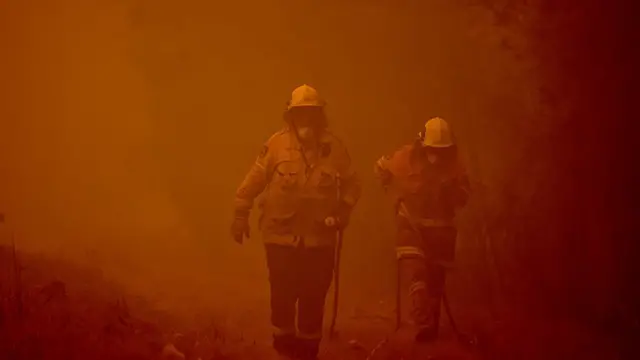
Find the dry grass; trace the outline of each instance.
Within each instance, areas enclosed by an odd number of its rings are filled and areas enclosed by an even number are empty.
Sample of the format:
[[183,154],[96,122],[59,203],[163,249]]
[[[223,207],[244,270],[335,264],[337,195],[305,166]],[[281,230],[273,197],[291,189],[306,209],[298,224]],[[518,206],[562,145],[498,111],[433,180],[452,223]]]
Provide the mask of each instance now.
[[[173,344],[186,360],[243,359],[274,359],[278,358],[263,344],[256,344],[254,340],[231,339],[224,330],[212,323],[205,326],[188,326],[166,314],[153,311],[152,306],[134,297],[124,298],[122,290],[102,277],[100,272],[28,254],[14,254],[12,247],[0,247],[0,358],[9,360],[68,359],[162,359],[166,344]],[[503,313],[503,321],[499,324],[484,320],[473,326],[468,314],[463,314],[458,320],[461,330],[470,331],[480,339],[477,348],[464,348],[457,343],[444,319],[443,338],[437,344],[421,347],[414,346],[399,334],[390,335],[391,330],[362,321],[355,325],[341,328],[342,335],[332,341],[326,341],[322,359],[454,359],[465,360],[488,359],[619,359],[621,355],[617,340],[567,321],[537,317],[521,312],[517,315]]]
[[10,360],[63,359],[160,359],[165,345],[172,343],[187,359],[220,359],[225,357],[220,352],[225,340],[221,330],[213,324],[194,331],[178,332],[184,329],[178,321],[167,314],[157,313],[141,299],[123,297],[123,292],[115,285],[102,278],[101,273],[33,255],[14,253],[14,249],[5,246],[0,248],[0,358]]

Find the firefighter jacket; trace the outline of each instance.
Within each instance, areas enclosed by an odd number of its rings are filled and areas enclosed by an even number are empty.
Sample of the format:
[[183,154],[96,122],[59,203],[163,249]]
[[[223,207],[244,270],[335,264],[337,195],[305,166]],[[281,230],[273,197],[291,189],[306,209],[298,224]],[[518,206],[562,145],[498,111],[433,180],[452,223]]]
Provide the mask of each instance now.
[[235,202],[236,212],[249,212],[253,206],[254,200],[262,194],[257,206],[261,209],[259,225],[265,243],[297,246],[302,240],[306,246],[333,246],[336,240],[336,229],[325,226],[325,219],[334,216],[345,207],[351,210],[360,198],[361,187],[357,174],[352,170],[350,157],[346,148],[338,138],[326,129],[322,134],[316,149],[304,149],[293,132],[286,128],[274,134],[266,143],[262,151],[237,190]]
[[406,145],[390,156],[385,156],[379,159],[375,166],[375,172],[394,201],[397,215],[410,220],[421,226],[452,226],[455,215],[455,211],[466,203],[469,193],[469,182],[464,168],[458,160],[453,161],[448,164],[432,165],[418,155],[417,145]]

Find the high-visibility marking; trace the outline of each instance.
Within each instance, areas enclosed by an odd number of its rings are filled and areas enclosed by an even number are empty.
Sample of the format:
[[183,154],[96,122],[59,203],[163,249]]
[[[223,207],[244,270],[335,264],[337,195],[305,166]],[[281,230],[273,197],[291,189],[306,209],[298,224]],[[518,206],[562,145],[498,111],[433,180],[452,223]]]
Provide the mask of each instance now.
[[409,288],[409,295],[411,295],[418,291],[421,291],[426,290],[427,287],[425,282],[423,281],[416,281],[411,284]]
[[400,259],[408,257],[419,257],[424,258],[425,256],[424,252],[418,247],[412,246],[398,246],[400,247],[396,247],[396,254],[398,259]]

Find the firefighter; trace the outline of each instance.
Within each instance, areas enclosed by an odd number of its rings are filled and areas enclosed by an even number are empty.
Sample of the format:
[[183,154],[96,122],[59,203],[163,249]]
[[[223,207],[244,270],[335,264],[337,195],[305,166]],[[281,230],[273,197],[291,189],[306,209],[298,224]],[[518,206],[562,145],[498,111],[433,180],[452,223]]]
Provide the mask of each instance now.
[[240,244],[249,234],[249,214],[258,195],[262,194],[258,206],[261,210],[259,225],[265,246],[271,293],[271,321],[274,328],[273,347],[281,355],[305,359],[314,359],[317,355],[322,333],[325,298],[332,281],[337,230],[342,230],[348,225],[351,212],[360,197],[361,187],[357,176],[352,168],[349,154],[343,143],[329,131],[324,109],[325,104],[315,89],[307,85],[302,85],[294,90],[284,115],[285,126],[267,141],[258,157],[236,192],[235,215],[231,230],[233,238]]
[[454,259],[457,231],[453,221],[456,210],[465,205],[469,195],[469,182],[464,168],[458,158],[453,135],[447,122],[441,118],[435,117],[426,122],[424,131],[420,133],[418,140],[397,150],[393,155],[380,158],[375,165],[375,171],[385,190],[392,197],[395,207],[397,229],[396,248],[399,276],[400,293],[409,301],[409,314],[413,324],[410,332],[418,343],[433,341],[438,337],[441,302],[445,287],[445,269]]

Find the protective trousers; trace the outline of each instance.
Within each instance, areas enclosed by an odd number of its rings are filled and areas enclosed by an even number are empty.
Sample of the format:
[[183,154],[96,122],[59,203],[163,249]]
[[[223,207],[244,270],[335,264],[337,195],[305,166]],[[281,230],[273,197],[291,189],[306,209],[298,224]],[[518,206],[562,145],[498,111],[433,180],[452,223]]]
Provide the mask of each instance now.
[[[334,247],[305,247],[302,240],[301,245],[296,247],[286,245],[266,244],[267,263],[269,270],[269,274],[271,297],[271,320],[274,327],[274,347],[278,352],[289,355],[293,355],[305,359],[314,359],[317,355],[322,334],[325,301],[326,295],[331,284],[334,267]],[[297,305],[297,336],[296,333],[296,303]]]
[[441,303],[445,288],[446,265],[454,261],[457,230],[453,227],[407,227],[407,224],[400,224],[397,250],[401,296],[404,300],[401,308],[408,310],[408,316],[412,321],[416,331],[416,341],[428,341],[437,338],[441,311]]

